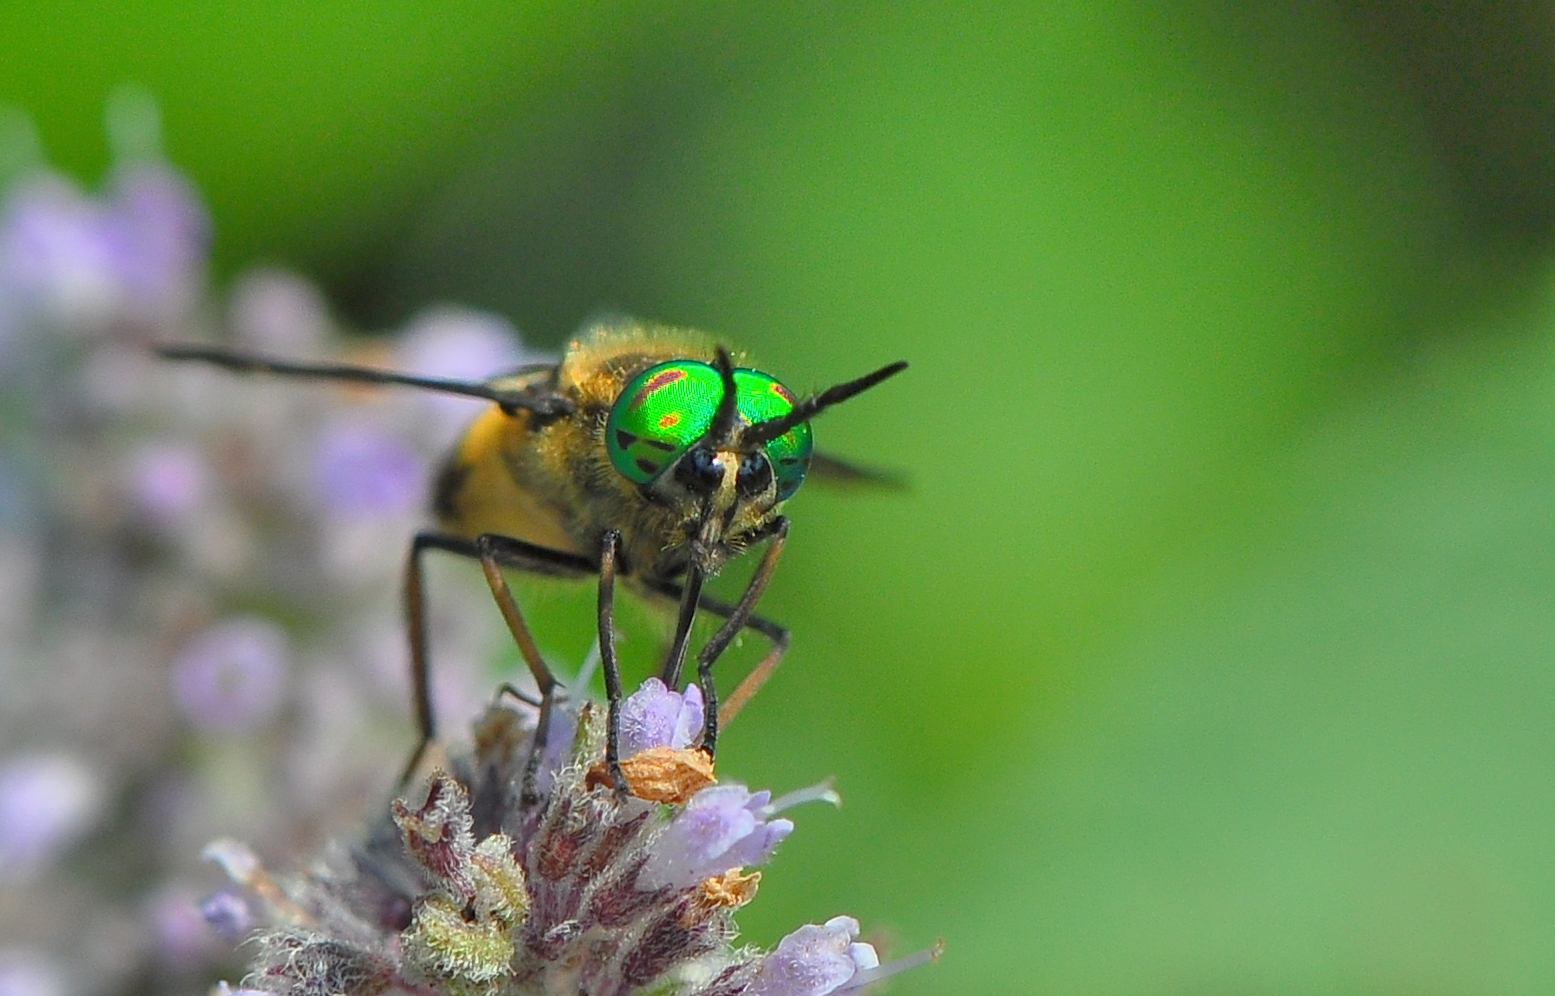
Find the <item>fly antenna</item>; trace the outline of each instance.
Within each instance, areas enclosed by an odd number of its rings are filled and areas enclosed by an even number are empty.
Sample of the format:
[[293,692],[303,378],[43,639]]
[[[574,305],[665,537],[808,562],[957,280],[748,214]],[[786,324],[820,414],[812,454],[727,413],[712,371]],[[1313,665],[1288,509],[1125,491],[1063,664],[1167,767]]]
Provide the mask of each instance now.
[[837,385],[801,401],[785,416],[756,423],[746,430],[742,440],[749,444],[762,444],[782,436],[795,426],[811,419],[827,408],[843,402],[899,373],[908,367],[907,361],[898,361],[857,379]]
[[547,415],[565,414],[573,410],[571,402],[557,395],[525,389],[505,390],[486,383],[417,376],[345,364],[325,363],[300,363],[241,353],[202,344],[168,343],[153,346],[156,355],[169,360],[202,362],[240,373],[259,373],[370,384],[407,386],[490,401],[510,412],[521,409]]
[[706,436],[717,446],[732,439],[738,423],[739,415],[737,404],[737,387],[734,379],[733,364],[729,352],[720,344],[716,349],[715,366],[721,376],[723,387],[723,393]]

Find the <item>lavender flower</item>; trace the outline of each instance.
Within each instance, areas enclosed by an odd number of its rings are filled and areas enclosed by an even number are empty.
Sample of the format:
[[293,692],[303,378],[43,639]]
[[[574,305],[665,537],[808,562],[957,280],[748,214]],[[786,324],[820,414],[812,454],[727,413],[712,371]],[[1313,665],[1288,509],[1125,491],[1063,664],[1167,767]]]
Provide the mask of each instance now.
[[247,901],[241,894],[230,889],[223,889],[207,897],[200,905],[200,913],[204,920],[217,935],[231,944],[241,943],[253,929],[256,921]]
[[147,913],[156,937],[158,950],[163,961],[174,968],[185,970],[198,967],[217,949],[218,938],[213,936],[197,896],[183,885],[169,885],[158,891],[148,902]]
[[330,327],[328,310],[322,295],[312,284],[297,275],[282,270],[262,269],[245,274],[231,291],[228,303],[229,324],[238,341],[246,348],[265,354],[288,357],[305,357],[317,354]]
[[718,785],[698,792],[665,830],[643,868],[638,882],[643,888],[684,887],[733,869],[762,864],[795,827],[788,819],[765,820],[761,811],[770,801],[770,792],[751,793],[740,785]]
[[775,950],[761,959],[752,980],[741,996],[824,996],[856,992],[864,986],[937,959],[942,950],[940,945],[882,965],[873,944],[858,941],[859,923],[852,917],[838,916],[821,925],[805,925],[784,937]]
[[700,689],[693,683],[684,694],[672,692],[657,678],[650,678],[622,703],[620,725],[620,752],[623,757],[630,757],[653,747],[686,748],[700,735],[703,723],[703,699]]
[[115,265],[116,245],[110,234],[109,213],[104,205],[89,200],[77,187],[60,178],[46,173],[14,186],[0,216],[0,285],[11,308],[34,317],[70,325],[97,326],[116,304],[119,283]]
[[203,285],[203,267],[211,237],[211,222],[200,200],[185,177],[163,164],[152,162],[121,168],[113,178],[104,233],[112,250],[115,277],[128,305],[142,321],[155,323],[175,321],[189,309]]
[[763,959],[755,980],[747,992],[751,996],[824,996],[844,988],[859,972],[877,968],[879,960],[873,947],[866,943],[854,943],[859,931],[859,923],[851,917],[839,916],[820,926],[806,925],[784,937],[775,950]]
[[343,515],[371,517],[405,513],[420,508],[427,471],[421,459],[404,443],[390,434],[352,423],[338,423],[326,429],[315,449],[313,465],[320,498],[326,508]]
[[161,524],[175,524],[193,513],[210,492],[210,473],[204,456],[193,447],[169,442],[154,442],[142,446],[130,456],[126,473],[129,494],[134,505],[147,517]]
[[272,623],[256,617],[236,617],[217,624],[190,639],[173,664],[174,696],[187,720],[202,731],[225,734],[247,733],[261,726],[273,716],[282,703],[291,657],[286,635]]
[[93,200],[64,179],[46,173],[14,187],[0,216],[0,295],[13,315],[70,328],[97,329],[114,320],[148,323],[172,322],[187,312],[203,282],[203,265],[209,241],[209,223],[204,209],[184,178],[165,165],[148,163],[127,168],[118,173],[107,197]]
[[0,876],[23,877],[41,872],[93,826],[105,802],[102,782],[96,773],[76,758],[62,754],[36,754],[12,757],[0,766]]

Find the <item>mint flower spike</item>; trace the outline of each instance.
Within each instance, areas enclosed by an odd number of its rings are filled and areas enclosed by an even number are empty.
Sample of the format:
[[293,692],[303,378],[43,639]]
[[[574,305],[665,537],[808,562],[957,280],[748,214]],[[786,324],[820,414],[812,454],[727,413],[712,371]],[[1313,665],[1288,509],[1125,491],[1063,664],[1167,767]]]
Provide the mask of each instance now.
[[638,879],[639,887],[651,890],[667,886],[685,888],[729,870],[762,864],[781,841],[791,833],[795,825],[788,819],[767,820],[763,814],[771,799],[767,791],[752,793],[741,785],[716,785],[699,791],[674,818],[655,843]]
[[[621,795],[592,774],[603,764],[606,716],[600,705],[561,699],[555,716],[575,732],[535,805],[520,790],[535,725],[532,713],[495,700],[474,730],[473,750],[449,752],[446,766],[406,797],[394,801],[350,848],[333,848],[301,875],[269,876],[251,850],[230,840],[218,841],[206,851],[238,885],[254,919],[247,989],[276,996],[387,996],[395,991],[432,996],[843,996],[936,956],[934,950],[882,965],[872,945],[858,941],[858,922],[845,916],[794,931],[771,953],[736,945],[735,913],[755,898],[761,873],[741,870],[764,862],[794,826],[776,814],[802,802],[838,800],[829,780],[779,797],[736,784],[709,785],[680,802]],[[644,749],[684,753],[704,704],[696,687],[681,694],[649,681],[632,696],[633,734]],[[219,899],[207,903],[206,918],[232,936],[250,924],[241,904]]]
[[0,201],[0,288],[29,325],[58,323],[61,327],[99,332],[119,324],[174,324],[188,315],[201,285],[210,238],[209,221],[202,204],[184,177],[164,164],[146,162],[119,168],[104,196],[91,197],[63,178],[47,172],[17,182]]
[[703,725],[704,701],[699,687],[691,684],[683,694],[671,691],[657,678],[650,678],[621,705],[620,757],[627,758],[654,747],[688,748],[700,733]]
[[439,770],[434,774],[423,802],[414,808],[401,799],[393,800],[391,806],[392,817],[402,835],[406,851],[454,898],[464,903],[472,901],[477,893],[472,864],[476,845],[468,790]]

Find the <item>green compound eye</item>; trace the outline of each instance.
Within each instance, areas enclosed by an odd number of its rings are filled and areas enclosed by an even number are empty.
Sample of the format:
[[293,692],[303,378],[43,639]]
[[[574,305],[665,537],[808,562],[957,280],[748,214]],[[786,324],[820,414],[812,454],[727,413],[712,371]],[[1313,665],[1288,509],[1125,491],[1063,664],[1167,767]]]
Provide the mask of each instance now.
[[[678,360],[655,365],[637,376],[625,388],[609,414],[606,429],[607,450],[613,466],[626,478],[638,484],[649,484],[707,434],[723,395],[722,379],[715,367],[698,361]],[[752,424],[785,416],[792,411],[796,402],[792,392],[770,375],[741,367],[734,371],[737,408],[745,421]],[[807,472],[813,446],[810,424],[802,423],[764,446],[774,472],[780,502],[797,491]]]
[[[754,370],[741,368],[735,370],[734,377],[737,390],[737,407],[746,421],[752,424],[786,416],[793,410],[796,400],[792,392],[770,375]],[[773,468],[777,485],[777,501],[784,501],[795,493],[806,476],[813,448],[812,432],[809,422],[799,424],[783,435],[766,443],[764,448]]]
[[607,451],[613,465],[623,476],[641,485],[652,481],[708,432],[723,394],[722,378],[713,366],[696,361],[678,359],[649,368],[629,383],[612,408],[606,426]]

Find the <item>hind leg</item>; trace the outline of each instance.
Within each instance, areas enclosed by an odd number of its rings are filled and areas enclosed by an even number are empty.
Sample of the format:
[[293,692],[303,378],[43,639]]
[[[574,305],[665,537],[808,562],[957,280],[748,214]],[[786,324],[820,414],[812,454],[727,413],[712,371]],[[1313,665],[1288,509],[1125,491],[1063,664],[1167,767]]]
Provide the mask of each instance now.
[[404,592],[408,639],[411,659],[412,697],[419,740],[401,775],[400,786],[404,785],[417,768],[436,735],[436,719],[430,693],[430,662],[426,618],[423,555],[427,550],[440,550],[478,561],[504,619],[542,694],[535,744],[526,767],[524,790],[527,799],[534,795],[534,775],[545,740],[557,683],[541,656],[500,569],[505,566],[537,574],[578,577],[594,572],[593,565],[581,557],[493,534],[484,535],[473,541],[447,533],[423,532],[414,536],[407,562]]

